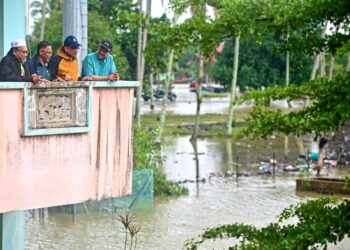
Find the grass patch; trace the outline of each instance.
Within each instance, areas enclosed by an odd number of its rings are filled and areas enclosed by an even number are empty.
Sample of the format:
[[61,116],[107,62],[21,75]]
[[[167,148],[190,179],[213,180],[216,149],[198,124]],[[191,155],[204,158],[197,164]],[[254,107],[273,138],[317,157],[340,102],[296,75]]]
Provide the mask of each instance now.
[[[164,135],[192,135],[194,127],[195,121],[195,115],[182,115],[170,113],[167,112],[165,122]],[[226,126],[227,118],[227,114],[204,114],[200,116],[200,127],[199,136],[204,137],[221,136],[225,137]],[[233,135],[236,135],[239,131],[243,129],[244,123],[244,119],[248,117],[251,109],[249,106],[244,108],[236,108],[234,111],[233,124]],[[159,125],[160,115],[159,113],[149,113],[142,116],[141,121],[141,125],[143,129],[154,128],[152,129],[157,129]],[[273,111],[279,109],[275,107],[268,107],[264,109]],[[298,110],[294,108],[295,109],[281,109],[285,112],[288,112]]]
[[216,93],[203,91],[201,92],[203,97],[205,98],[216,97],[227,97],[228,95],[228,93]]
[[[195,115],[184,115],[166,114],[166,121],[164,131],[164,135],[192,135],[195,123]],[[222,114],[206,114],[200,116],[200,127],[199,136],[207,137],[218,136],[226,136],[225,133],[227,116]],[[147,114],[143,115],[141,120],[142,128],[151,128],[156,129],[159,125],[159,114]],[[237,112],[235,118],[236,118],[234,122],[238,125],[233,128],[233,133],[235,134],[243,128],[239,126],[243,125],[242,124],[244,113]]]

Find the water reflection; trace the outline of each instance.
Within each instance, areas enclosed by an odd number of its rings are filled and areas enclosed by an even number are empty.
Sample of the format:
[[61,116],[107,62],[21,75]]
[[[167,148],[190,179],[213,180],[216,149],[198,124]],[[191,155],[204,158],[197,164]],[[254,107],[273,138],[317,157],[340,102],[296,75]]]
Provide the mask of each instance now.
[[[142,226],[138,239],[138,249],[146,250],[163,249],[177,250],[182,249],[184,241],[198,235],[206,228],[229,223],[245,223],[263,226],[275,220],[276,216],[287,206],[316,196],[312,193],[295,193],[295,181],[296,175],[285,175],[274,178],[267,176],[241,177],[238,183],[234,176],[229,178],[214,177],[209,180],[210,173],[230,171],[235,171],[236,156],[239,156],[239,169],[246,169],[254,168],[252,163],[265,159],[269,159],[274,152],[279,160],[283,160],[284,142],[284,138],[274,138],[272,142],[262,141],[253,142],[243,141],[237,143],[227,140],[203,139],[197,140],[198,154],[197,166],[193,149],[189,141],[189,137],[167,138],[164,153],[167,157],[164,170],[168,177],[174,181],[193,180],[204,178],[208,180],[203,183],[185,183],[191,193],[187,196],[176,198],[155,198],[152,210],[140,210],[136,212],[137,220]],[[72,215],[63,213],[52,214],[44,221],[32,218],[28,215],[26,222],[27,236],[27,249],[124,249],[124,229],[117,219],[118,213],[91,212],[78,214],[74,223],[72,219]],[[206,245],[200,249],[223,249],[228,247],[231,242],[225,242]],[[290,146],[289,157],[298,156],[298,150],[293,139],[289,139]],[[328,174],[333,175],[349,174],[347,169],[331,169]],[[350,249],[350,243],[348,239],[339,245],[329,249]]]
[[[233,141],[229,139],[198,139],[197,144],[200,170],[200,174],[199,178],[207,178],[212,173],[224,173],[230,171],[235,173],[238,160],[239,171],[253,171],[258,169],[257,163],[261,161],[269,161],[275,155],[278,162],[290,161],[298,157],[299,151],[296,138],[290,136],[289,145],[289,160],[284,157],[284,136],[280,137],[273,137],[269,140],[249,141],[250,140]],[[175,140],[170,138],[166,141],[168,154],[166,154],[166,167],[164,170],[169,178],[175,181],[192,180],[196,180],[195,171],[195,155],[192,147],[189,141],[189,137],[180,137]],[[305,141],[310,141],[307,137]]]

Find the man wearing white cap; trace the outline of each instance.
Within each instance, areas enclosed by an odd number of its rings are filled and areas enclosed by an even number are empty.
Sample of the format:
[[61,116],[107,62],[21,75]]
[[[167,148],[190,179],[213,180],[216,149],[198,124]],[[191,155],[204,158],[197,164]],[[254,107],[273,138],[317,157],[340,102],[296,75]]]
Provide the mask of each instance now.
[[3,57],[0,63],[0,81],[18,81],[38,83],[46,80],[42,80],[39,75],[35,74],[31,75],[28,68],[25,63],[28,52],[26,44],[24,40],[18,39],[11,43],[11,48],[5,57]]

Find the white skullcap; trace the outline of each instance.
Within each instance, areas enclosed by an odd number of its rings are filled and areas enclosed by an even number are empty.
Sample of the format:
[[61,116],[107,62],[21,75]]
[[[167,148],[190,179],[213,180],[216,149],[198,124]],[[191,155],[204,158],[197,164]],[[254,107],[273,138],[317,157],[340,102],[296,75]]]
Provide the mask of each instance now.
[[11,42],[11,48],[15,48],[19,47],[26,46],[26,42],[24,40],[20,39],[17,39]]

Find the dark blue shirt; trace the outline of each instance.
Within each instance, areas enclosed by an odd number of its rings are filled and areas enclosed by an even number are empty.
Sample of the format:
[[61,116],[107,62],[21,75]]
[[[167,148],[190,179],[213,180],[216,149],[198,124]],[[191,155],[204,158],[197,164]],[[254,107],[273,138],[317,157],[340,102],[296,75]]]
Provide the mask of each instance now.
[[48,80],[52,79],[51,78],[51,73],[49,69],[49,65],[48,63],[42,64],[39,59],[38,56],[35,56],[27,62],[27,64],[29,68],[31,74],[37,74]]

